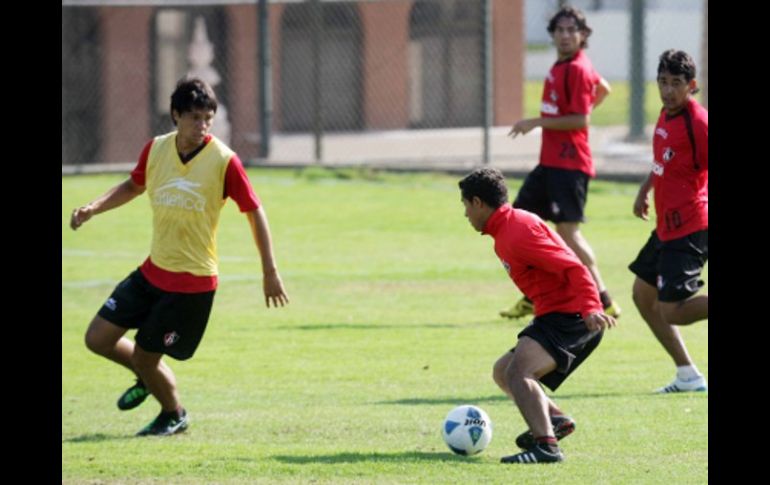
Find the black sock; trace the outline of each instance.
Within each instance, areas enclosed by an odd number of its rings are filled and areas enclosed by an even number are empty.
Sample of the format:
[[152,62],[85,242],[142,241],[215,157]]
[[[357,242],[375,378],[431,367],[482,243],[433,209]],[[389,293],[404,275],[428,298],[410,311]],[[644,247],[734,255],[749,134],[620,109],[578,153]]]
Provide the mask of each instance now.
[[605,309],[611,306],[612,304],[612,300],[607,290],[605,290],[600,292],[600,298],[603,308]]
[[180,405],[180,407],[174,410],[170,411],[162,411],[160,414],[166,418],[181,419],[181,417],[185,414],[185,410]]

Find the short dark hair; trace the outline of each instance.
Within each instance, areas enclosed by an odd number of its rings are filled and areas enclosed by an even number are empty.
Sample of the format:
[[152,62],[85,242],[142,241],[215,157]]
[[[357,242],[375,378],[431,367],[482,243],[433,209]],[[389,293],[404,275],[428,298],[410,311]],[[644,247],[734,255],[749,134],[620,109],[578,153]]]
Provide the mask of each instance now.
[[[170,107],[173,121],[173,110],[180,114],[192,111],[196,109],[211,110],[216,112],[218,104],[216,96],[212,88],[206,82],[199,78],[191,77],[184,77],[177,82],[176,88],[171,97]],[[175,119],[173,124],[177,125]]]
[[473,197],[477,197],[491,207],[496,209],[508,202],[508,192],[504,177],[500,170],[490,167],[485,167],[476,169],[462,179],[458,184],[464,199],[471,201]]
[[657,73],[659,77],[662,72],[666,72],[673,75],[683,75],[687,83],[696,77],[696,68],[695,63],[691,56],[685,52],[680,50],[670,49],[664,52],[660,55]]
[[579,30],[584,33],[584,38],[581,44],[580,48],[588,48],[587,38],[591,36],[592,30],[588,25],[585,15],[582,11],[574,7],[566,5],[556,12],[553,17],[549,21],[547,30],[552,36],[558,22],[561,18],[570,17],[574,19]]

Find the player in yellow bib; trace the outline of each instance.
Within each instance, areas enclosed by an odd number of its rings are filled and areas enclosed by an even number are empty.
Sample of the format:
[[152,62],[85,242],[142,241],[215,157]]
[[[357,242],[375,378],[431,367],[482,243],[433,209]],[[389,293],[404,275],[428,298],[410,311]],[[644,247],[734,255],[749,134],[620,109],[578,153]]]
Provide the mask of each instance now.
[[[181,79],[171,97],[171,116],[178,130],[154,138],[144,148],[130,177],[87,205],[72,210],[70,226],[74,231],[95,215],[119,207],[147,191],[153,214],[153,234],[150,255],[140,266],[118,285],[90,323],[85,338],[87,347],[94,352],[124,366],[136,374],[137,382],[119,398],[118,407],[122,410],[134,409],[152,394],[161,405],[161,412],[139,435],[168,435],[184,431],[188,426],[188,416],[180,401],[174,374],[162,358],[164,354],[182,361],[191,358],[204,335],[217,285],[217,259],[216,236],[220,212],[227,198],[232,198],[247,217],[262,263],[265,302],[268,307],[288,304],[289,300],[276,266],[267,216],[235,152],[209,133],[217,107],[216,96],[209,85],[197,78]],[[129,329],[137,329],[134,343],[124,336]]]

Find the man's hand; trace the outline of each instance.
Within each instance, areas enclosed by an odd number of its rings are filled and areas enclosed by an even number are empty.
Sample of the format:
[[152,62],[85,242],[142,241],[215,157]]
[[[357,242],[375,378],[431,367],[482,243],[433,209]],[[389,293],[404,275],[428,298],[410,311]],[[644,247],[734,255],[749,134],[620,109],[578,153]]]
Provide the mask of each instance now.
[[513,139],[519,134],[526,134],[538,126],[538,119],[533,118],[531,119],[525,119],[521,120],[514,124],[510,131],[509,130],[508,136],[512,136]]
[[289,303],[289,299],[284,289],[282,281],[276,269],[264,274],[263,277],[263,288],[266,306],[269,308],[272,301],[273,307],[283,306]]
[[70,226],[72,230],[77,230],[81,225],[87,221],[92,217],[93,213],[92,207],[90,205],[86,205],[73,210],[71,215]]
[[614,318],[602,312],[596,312],[590,314],[585,318],[585,322],[586,326],[590,331],[601,330],[607,329],[616,326],[616,322]]
[[635,200],[633,207],[633,212],[635,216],[642,219],[646,221],[649,220],[649,204],[648,197],[649,193],[641,189]]

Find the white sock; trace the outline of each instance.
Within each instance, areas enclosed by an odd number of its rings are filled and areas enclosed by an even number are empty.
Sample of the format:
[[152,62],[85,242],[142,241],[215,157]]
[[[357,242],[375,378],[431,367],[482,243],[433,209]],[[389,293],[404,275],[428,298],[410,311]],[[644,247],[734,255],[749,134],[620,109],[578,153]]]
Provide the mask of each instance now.
[[695,365],[688,365],[684,366],[677,366],[677,378],[684,381],[688,381],[700,377],[701,375]]

